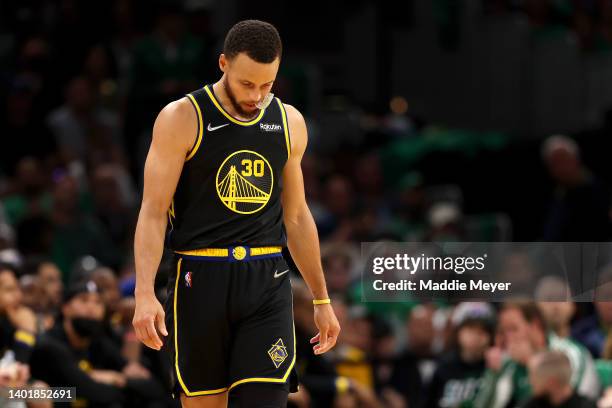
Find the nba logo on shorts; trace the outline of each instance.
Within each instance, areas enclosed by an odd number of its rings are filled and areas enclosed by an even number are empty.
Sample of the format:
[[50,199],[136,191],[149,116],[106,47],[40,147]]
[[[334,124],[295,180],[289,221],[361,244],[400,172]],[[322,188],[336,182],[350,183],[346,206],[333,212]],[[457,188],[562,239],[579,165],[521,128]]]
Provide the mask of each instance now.
[[186,272],[185,277],[185,281],[186,287],[191,287],[192,285],[192,272],[188,271],[190,272]]

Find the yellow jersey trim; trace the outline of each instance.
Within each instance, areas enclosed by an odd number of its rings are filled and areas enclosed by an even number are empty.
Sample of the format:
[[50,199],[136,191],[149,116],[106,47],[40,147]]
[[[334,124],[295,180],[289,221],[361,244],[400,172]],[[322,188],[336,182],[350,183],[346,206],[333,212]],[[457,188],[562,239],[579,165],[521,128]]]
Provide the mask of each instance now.
[[189,160],[194,156],[198,150],[200,146],[202,140],[203,132],[204,127],[203,126],[202,112],[195,98],[191,94],[187,94],[187,96],[190,100],[194,106],[196,110],[198,118],[198,134],[196,142],[194,146],[187,156],[185,162]]
[[255,119],[248,121],[242,121],[235,118],[228,113],[222,106],[215,96],[211,91],[208,85],[204,87],[204,88],[212,102],[219,111],[229,120],[233,123],[243,126],[250,126],[259,122],[264,115],[265,109],[260,110],[259,115]]
[[[293,321],[293,335],[294,339],[293,346],[293,357],[291,362],[283,377],[279,378],[275,378],[257,377],[247,378],[236,381],[229,386],[228,389],[229,390],[241,384],[251,382],[277,383],[282,383],[286,382],[295,364],[296,360],[296,341],[295,328],[295,324]],[[293,318],[293,295],[292,297],[292,320]]]
[[171,230],[175,229],[174,228],[173,221],[172,221],[175,217],[174,203],[174,199],[173,197],[170,208],[168,210],[168,218],[171,226]]
[[276,98],[278,104],[280,108],[281,112],[282,119],[286,145],[287,146],[288,158],[291,156],[291,144],[289,132],[287,116],[286,111],[283,104],[279,98]]
[[182,259],[179,259],[177,265],[177,272],[173,302],[174,314],[174,335],[175,357],[175,370],[180,384],[183,390],[187,396],[195,396],[213,394],[224,392],[228,389],[227,387],[213,390],[193,391],[189,391],[186,386],[184,382],[180,373],[179,364],[179,352],[177,336],[178,331],[177,326],[178,328],[177,302],[178,286],[180,275]]

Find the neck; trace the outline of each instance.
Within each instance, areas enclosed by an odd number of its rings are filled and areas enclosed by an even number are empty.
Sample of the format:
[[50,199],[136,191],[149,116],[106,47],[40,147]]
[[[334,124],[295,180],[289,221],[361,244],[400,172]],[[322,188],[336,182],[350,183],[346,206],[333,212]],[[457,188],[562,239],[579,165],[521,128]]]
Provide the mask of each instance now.
[[570,327],[567,325],[562,325],[554,330],[554,331],[558,337],[564,338],[569,337],[570,333]]
[[75,331],[71,323],[66,319],[63,321],[63,326],[69,342],[72,347],[76,349],[84,349],[88,347],[91,341],[90,339],[85,339],[79,336]]
[[558,406],[565,402],[566,401],[573,395],[573,390],[571,386],[570,385],[566,385],[566,386],[559,390],[555,392],[550,394],[549,397],[550,401],[553,406]]
[[461,358],[463,361],[470,364],[480,362],[483,358],[483,354],[478,352],[469,352],[465,350],[461,350],[460,352]]

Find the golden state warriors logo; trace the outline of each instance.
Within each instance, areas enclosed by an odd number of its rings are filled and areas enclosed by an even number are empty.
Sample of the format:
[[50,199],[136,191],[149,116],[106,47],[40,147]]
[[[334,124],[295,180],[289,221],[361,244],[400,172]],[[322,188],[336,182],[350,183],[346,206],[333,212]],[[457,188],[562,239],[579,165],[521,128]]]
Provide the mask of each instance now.
[[267,159],[257,152],[246,150],[242,150],[233,153],[224,160],[218,170],[216,178],[216,188],[218,196],[225,206],[236,213],[245,214],[252,214],[262,209],[269,201],[273,186],[273,174],[272,169]]
[[280,366],[287,357],[288,355],[286,347],[280,337],[272,346],[268,351],[268,353],[274,364],[276,368],[280,367]]

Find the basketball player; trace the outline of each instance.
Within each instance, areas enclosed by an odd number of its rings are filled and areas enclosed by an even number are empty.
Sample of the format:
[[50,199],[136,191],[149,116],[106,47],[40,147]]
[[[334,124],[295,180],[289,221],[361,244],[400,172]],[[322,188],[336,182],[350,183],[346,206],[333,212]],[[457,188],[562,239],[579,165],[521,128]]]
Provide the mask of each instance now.
[[[329,299],[321,266],[317,230],[306,203],[300,162],[308,142],[304,118],[294,107],[284,104],[270,92],[278,71],[282,50],[279,34],[273,26],[262,21],[248,20],[237,23],[227,34],[218,64],[223,74],[218,82],[205,86],[166,106],[155,120],[152,142],[145,165],[144,194],[135,236],[136,284],[136,309],[133,322],[138,338],[148,347],[167,350],[172,356],[176,396],[179,392],[183,407],[284,407],[289,393],[298,389],[293,367],[296,359],[289,269],[281,254],[282,246],[288,247],[313,296],[314,320],[320,332],[311,340],[315,354],[325,353],[335,345],[340,328]],[[174,263],[168,286],[168,299],[164,309],[154,295],[154,279],[162,254],[166,229],[169,245],[174,252]]]

